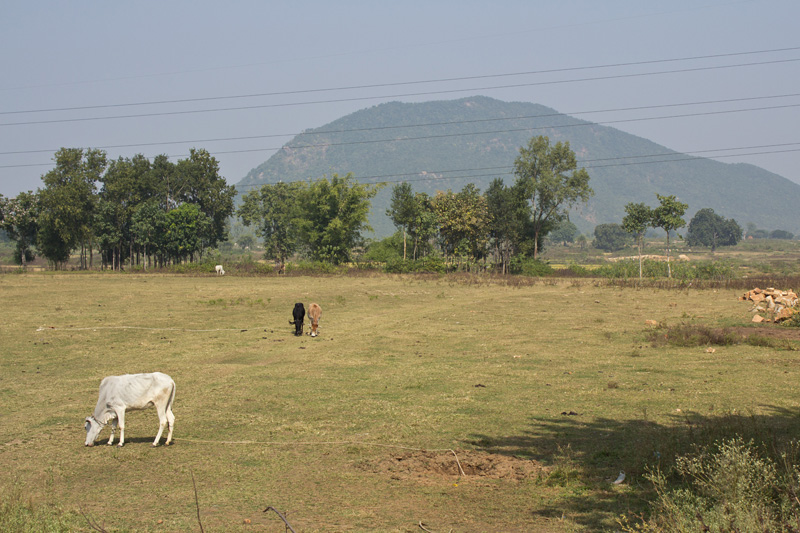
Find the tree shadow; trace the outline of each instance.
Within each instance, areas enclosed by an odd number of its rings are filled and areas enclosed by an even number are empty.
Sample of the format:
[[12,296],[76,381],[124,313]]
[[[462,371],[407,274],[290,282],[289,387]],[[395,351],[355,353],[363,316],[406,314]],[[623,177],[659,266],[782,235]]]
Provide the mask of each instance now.
[[[658,468],[668,473],[676,458],[720,440],[738,436],[759,446],[776,459],[800,433],[800,410],[768,405],[761,406],[759,414],[728,413],[707,415],[694,412],[674,413],[666,423],[657,423],[645,418],[621,420],[604,418],[590,418],[571,412],[551,417],[532,417],[530,428],[517,435],[499,436],[473,433],[464,442],[486,452],[533,459],[549,467],[549,473],[543,484],[566,487],[557,505],[537,509],[533,514],[555,518],[567,515],[576,522],[593,530],[619,528],[613,519],[621,514],[646,514],[654,494],[652,486],[644,477],[645,472]],[[613,483],[621,470],[627,475],[624,484],[618,486]]]

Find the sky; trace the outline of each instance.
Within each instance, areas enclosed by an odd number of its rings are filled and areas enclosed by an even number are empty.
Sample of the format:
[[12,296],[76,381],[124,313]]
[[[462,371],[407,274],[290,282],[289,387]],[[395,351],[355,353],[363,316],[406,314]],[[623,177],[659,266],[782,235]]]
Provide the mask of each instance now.
[[652,140],[668,148],[732,163],[752,163],[800,184],[800,32],[800,3],[795,0],[728,1],[722,0],[568,0],[552,2],[524,0],[282,1],[195,1],[82,2],[5,0],[0,6],[0,194],[8,197],[42,186],[41,176],[53,167],[53,155],[60,147],[105,149],[110,158],[168,154],[173,161],[187,157],[191,148],[204,148],[219,160],[221,176],[234,185],[299,132],[320,126],[352,112],[390,101],[417,102],[483,95],[506,101],[532,102]]

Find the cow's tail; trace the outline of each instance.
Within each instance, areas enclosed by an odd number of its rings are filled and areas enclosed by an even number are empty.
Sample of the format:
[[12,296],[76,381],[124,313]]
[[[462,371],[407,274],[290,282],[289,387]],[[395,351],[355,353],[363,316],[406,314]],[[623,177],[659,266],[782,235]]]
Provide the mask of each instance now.
[[171,391],[169,399],[166,406],[165,412],[171,411],[175,396],[176,389],[176,385],[173,379],[172,384]]

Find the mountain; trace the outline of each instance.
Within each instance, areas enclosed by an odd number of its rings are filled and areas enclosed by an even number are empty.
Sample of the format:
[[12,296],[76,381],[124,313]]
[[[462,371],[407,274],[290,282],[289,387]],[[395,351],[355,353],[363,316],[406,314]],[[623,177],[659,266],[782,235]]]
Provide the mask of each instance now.
[[547,135],[552,143],[568,140],[580,164],[586,165],[595,194],[588,204],[571,212],[570,217],[582,233],[591,234],[596,224],[621,222],[627,202],[643,202],[656,207],[656,194],[673,195],[689,205],[684,219],[688,222],[699,209],[709,207],[722,216],[735,219],[744,228],[751,222],[763,230],[782,229],[800,234],[800,184],[750,164],[728,164],[681,154],[643,138],[608,127],[581,120],[534,103],[506,102],[480,96],[455,100],[418,103],[384,103],[346,115],[319,128],[304,131],[239,182],[236,189],[244,193],[259,185],[281,181],[312,180],[337,173],[342,176],[350,172],[363,183],[389,182],[374,199],[370,222],[379,238],[396,231],[386,215],[393,184],[407,180],[415,191],[434,193],[438,190],[460,191],[469,182],[484,191],[494,178],[502,177],[507,185],[514,183],[513,162],[532,136]]

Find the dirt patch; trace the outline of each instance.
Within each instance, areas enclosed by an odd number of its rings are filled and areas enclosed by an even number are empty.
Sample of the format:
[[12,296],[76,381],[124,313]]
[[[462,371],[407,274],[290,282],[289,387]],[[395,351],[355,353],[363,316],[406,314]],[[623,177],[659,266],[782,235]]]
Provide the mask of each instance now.
[[743,336],[743,337],[758,336],[781,340],[800,341],[800,328],[788,327],[771,324],[765,324],[754,327],[741,327],[729,328],[734,332]]
[[503,479],[519,481],[527,479],[535,479],[546,474],[546,468],[534,460],[467,450],[458,450],[443,452],[421,451],[405,452],[363,465],[363,469],[378,474],[384,474],[396,480],[433,480],[466,478]]

